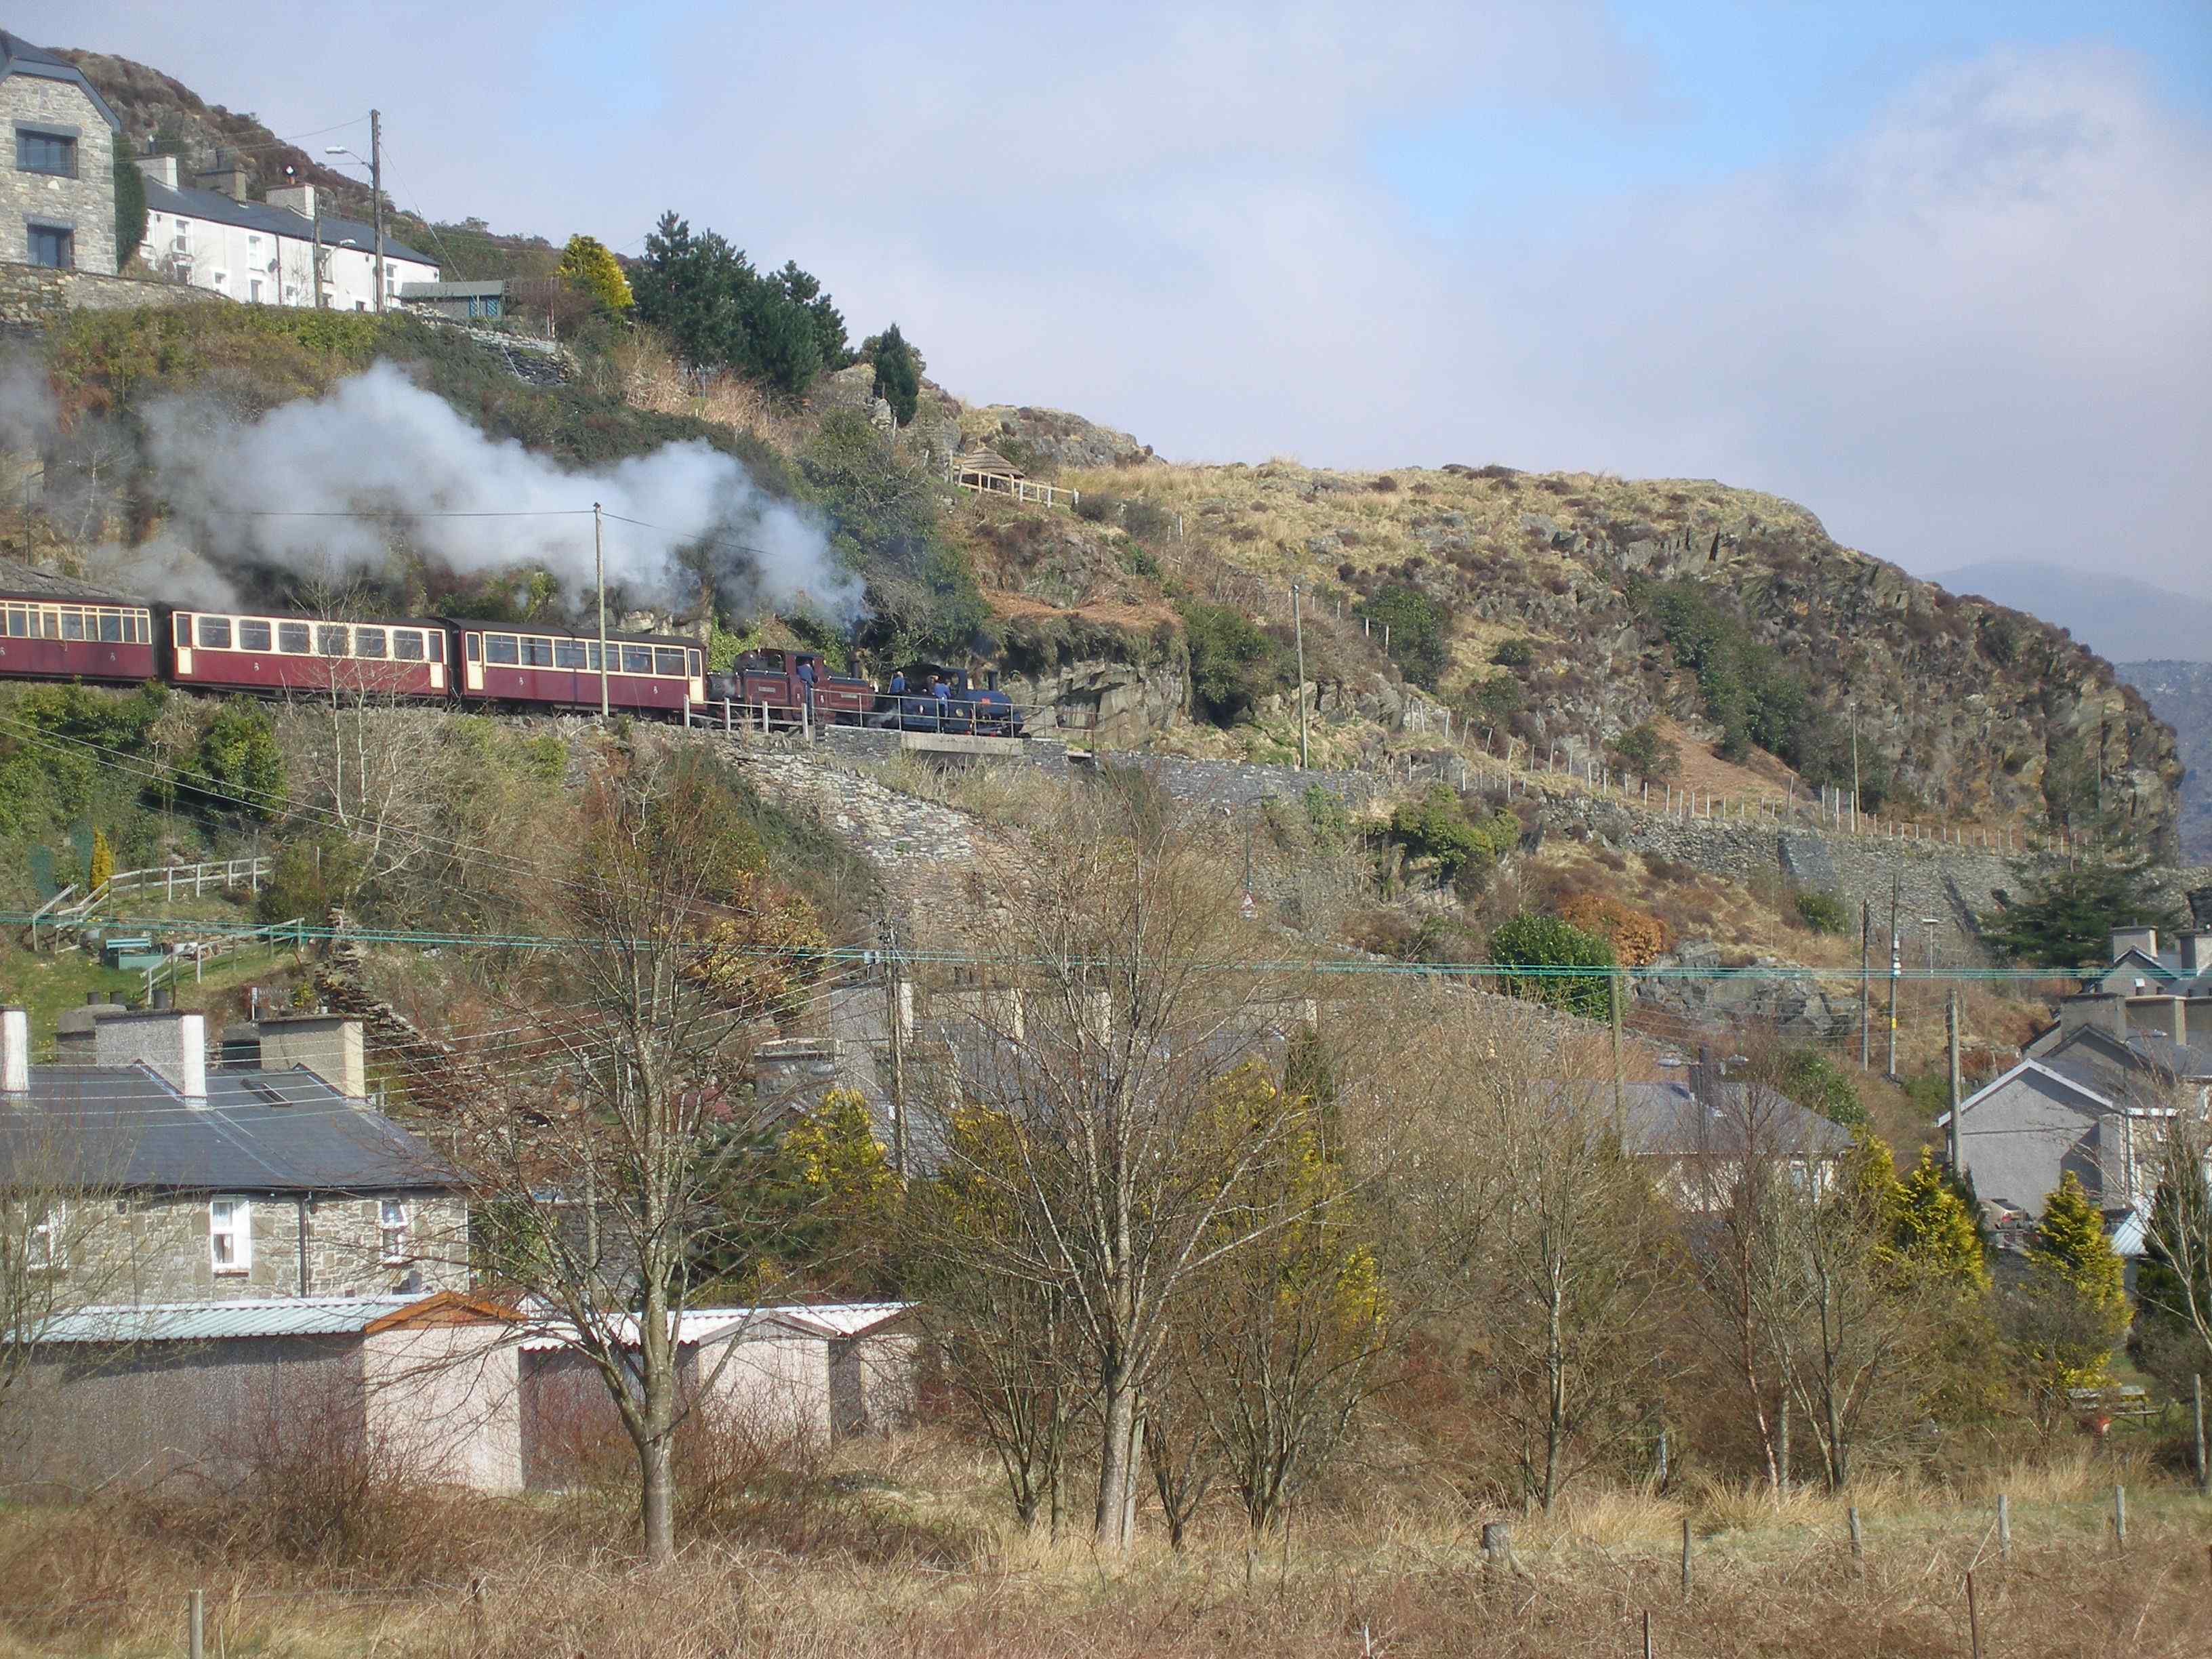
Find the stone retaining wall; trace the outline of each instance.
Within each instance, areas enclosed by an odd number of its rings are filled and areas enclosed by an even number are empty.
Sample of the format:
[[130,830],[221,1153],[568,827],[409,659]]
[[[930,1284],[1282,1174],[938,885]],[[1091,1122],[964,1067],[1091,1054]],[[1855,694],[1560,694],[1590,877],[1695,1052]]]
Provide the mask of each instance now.
[[80,270],[58,270],[12,262],[0,262],[0,324],[39,328],[52,324],[75,310],[111,310],[205,303],[232,304],[226,296],[190,286],[147,279],[115,276]]

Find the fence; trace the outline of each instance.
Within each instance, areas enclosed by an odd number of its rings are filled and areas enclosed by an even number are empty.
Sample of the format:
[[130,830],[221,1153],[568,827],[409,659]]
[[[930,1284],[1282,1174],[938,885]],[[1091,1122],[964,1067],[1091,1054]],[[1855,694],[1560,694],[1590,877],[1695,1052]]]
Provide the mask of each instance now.
[[957,487],[985,495],[1002,495],[1023,503],[1036,502],[1050,507],[1066,506],[1072,508],[1080,502],[1080,490],[1065,489],[1001,473],[968,469],[953,469],[950,481]]
[[304,946],[307,924],[304,917],[296,917],[283,922],[270,924],[241,933],[227,933],[179,942],[161,963],[146,969],[145,994],[149,1003],[156,988],[174,985],[180,981],[183,964],[189,960],[193,969],[193,982],[200,982],[207,963],[239,953],[258,942],[267,943],[273,955],[284,943],[289,942],[296,952]]
[[111,899],[122,893],[161,891],[165,901],[173,902],[180,891],[192,897],[202,896],[211,887],[225,890],[243,883],[256,893],[271,872],[271,860],[264,855],[248,858],[201,861],[115,872],[96,888],[71,902],[77,890],[73,884],[64,887],[34,913],[29,924],[31,945],[37,949],[42,927],[47,930],[49,940],[57,945],[70,933],[80,929]]

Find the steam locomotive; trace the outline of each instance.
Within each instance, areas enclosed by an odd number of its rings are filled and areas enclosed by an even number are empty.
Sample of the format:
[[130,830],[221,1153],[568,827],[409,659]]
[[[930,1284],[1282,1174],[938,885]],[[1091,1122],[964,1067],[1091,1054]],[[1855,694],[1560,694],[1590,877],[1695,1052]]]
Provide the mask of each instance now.
[[447,701],[479,708],[611,711],[679,720],[793,726],[823,722],[1006,737],[1024,736],[1021,718],[993,676],[981,687],[964,672],[924,662],[905,671],[903,689],[833,672],[820,653],[759,649],[742,653],[728,674],[708,675],[699,642],[684,636],[609,632],[604,654],[598,633],[444,617],[352,621],[173,606],[104,592],[0,559],[0,678],[126,684],[151,681],[210,692],[363,694]]

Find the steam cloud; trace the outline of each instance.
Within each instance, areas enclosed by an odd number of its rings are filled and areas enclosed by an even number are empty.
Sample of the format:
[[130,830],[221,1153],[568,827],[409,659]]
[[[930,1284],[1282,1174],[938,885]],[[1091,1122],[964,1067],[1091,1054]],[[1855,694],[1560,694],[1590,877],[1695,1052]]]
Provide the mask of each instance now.
[[[255,567],[278,568],[300,581],[341,584],[354,575],[382,574],[400,547],[459,576],[542,567],[580,606],[593,592],[592,502],[604,506],[607,583],[629,604],[678,612],[695,607],[703,572],[726,610],[742,615],[769,608],[809,611],[836,624],[848,624],[863,609],[862,583],[833,561],[818,518],[761,492],[738,462],[698,440],[667,444],[648,454],[590,471],[568,471],[512,441],[490,438],[391,364],[378,363],[317,398],[299,400],[242,423],[198,398],[164,398],[148,408],[143,453],[171,516],[161,532],[134,548],[103,550],[101,575],[157,597],[206,603],[228,601],[235,576]],[[40,387],[12,379],[0,387],[0,424],[38,426]]]

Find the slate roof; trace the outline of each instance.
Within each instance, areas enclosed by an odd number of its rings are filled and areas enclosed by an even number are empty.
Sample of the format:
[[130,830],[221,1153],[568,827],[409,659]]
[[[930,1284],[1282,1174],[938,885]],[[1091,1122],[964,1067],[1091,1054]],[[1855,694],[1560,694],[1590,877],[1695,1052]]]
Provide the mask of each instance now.
[[2160,1089],[2170,1080],[2212,1079],[2212,1046],[2202,1042],[2178,1045],[2170,1038],[2156,1033],[2132,1033],[2124,1042],[2102,1028],[2084,1025],[2053,1046],[2039,1058],[2052,1070],[2111,1097]]
[[[313,219],[295,210],[263,202],[236,200],[219,191],[183,187],[173,188],[149,176],[144,183],[149,211],[191,217],[307,241],[313,236]],[[349,239],[360,244],[362,252],[374,252],[374,226],[325,214],[321,220],[323,241],[327,249]],[[436,266],[436,259],[394,240],[387,229],[384,245],[385,257]]]
[[27,1103],[0,1105],[0,1186],[13,1169],[35,1170],[41,1182],[58,1181],[65,1164],[69,1184],[98,1189],[251,1193],[453,1191],[460,1178],[428,1146],[378,1112],[349,1098],[304,1066],[279,1071],[210,1066],[204,1103],[188,1103],[162,1076],[141,1063],[125,1066],[47,1066],[30,1067]]
[[[1753,1104],[1744,1083],[1723,1082],[1711,1085],[1717,1100],[1701,1102],[1686,1081],[1666,1080],[1623,1085],[1624,1147],[1633,1154],[1660,1157],[1733,1156],[1744,1152],[1747,1122],[1754,1115],[1760,1120],[1759,1138],[1769,1151],[1806,1156],[1842,1156],[1853,1144],[1849,1132],[1826,1117],[1784,1099],[1770,1098]],[[1589,1085],[1595,1108],[1610,1110],[1610,1084]]]
[[74,601],[144,605],[148,602],[107,590],[15,559],[0,557],[0,596]]
[[76,66],[50,51],[33,45],[4,31],[0,31],[0,78],[18,73],[72,82],[82,89],[112,130],[120,134],[124,124]]

